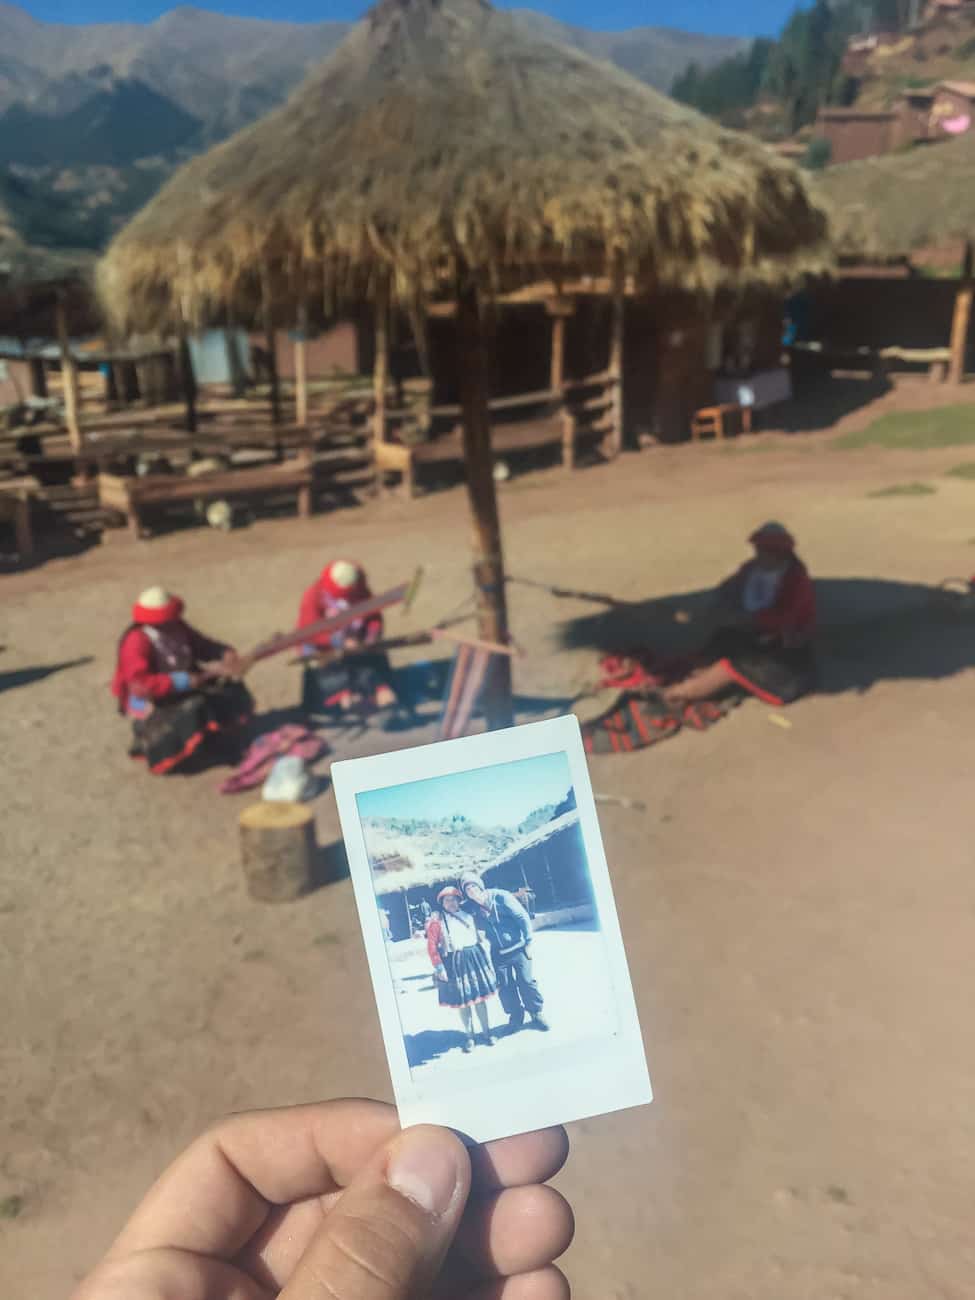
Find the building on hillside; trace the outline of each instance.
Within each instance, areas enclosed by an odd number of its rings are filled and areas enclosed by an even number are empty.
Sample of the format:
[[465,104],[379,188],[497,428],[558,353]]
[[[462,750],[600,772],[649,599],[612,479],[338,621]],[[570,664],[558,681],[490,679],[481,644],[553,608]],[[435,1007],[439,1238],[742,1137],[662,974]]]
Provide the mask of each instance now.
[[895,112],[888,110],[863,110],[854,108],[825,108],[820,110],[814,126],[814,136],[826,140],[830,147],[830,164],[838,164],[856,161],[888,153],[892,149],[897,118]]
[[971,128],[975,112],[975,81],[942,81],[934,89],[929,119],[929,139],[945,136],[953,137],[967,133]]

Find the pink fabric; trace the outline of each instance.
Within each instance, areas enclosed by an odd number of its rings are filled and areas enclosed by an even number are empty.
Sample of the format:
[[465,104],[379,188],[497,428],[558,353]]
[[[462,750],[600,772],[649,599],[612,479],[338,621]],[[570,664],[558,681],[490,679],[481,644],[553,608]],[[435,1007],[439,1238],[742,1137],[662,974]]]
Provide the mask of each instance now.
[[297,756],[306,762],[311,762],[328,752],[329,747],[324,739],[301,725],[290,724],[262,736],[251,744],[244,758],[233,774],[220,785],[220,792],[224,794],[235,793],[255,788],[263,783],[277,759],[285,755]]

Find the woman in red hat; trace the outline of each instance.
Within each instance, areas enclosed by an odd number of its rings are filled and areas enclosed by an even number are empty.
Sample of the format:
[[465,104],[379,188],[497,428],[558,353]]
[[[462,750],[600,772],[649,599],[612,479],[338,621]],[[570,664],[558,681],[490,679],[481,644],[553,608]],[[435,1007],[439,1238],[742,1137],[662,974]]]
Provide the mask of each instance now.
[[183,620],[184,601],[158,586],[144,590],[132,608],[132,622],[119,641],[117,665],[111,689],[118,701],[119,711],[133,721],[133,743],[129,754],[146,761],[150,771],[158,775],[170,771],[196,752],[207,738],[245,726],[253,714],[253,700],[243,683],[234,679],[240,668],[235,650],[203,635]]
[[[305,712],[316,713],[349,709],[358,699],[371,699],[377,708],[389,708],[397,702],[391,684],[392,670],[385,652],[362,652],[382,638],[383,614],[377,612],[351,622],[335,632],[311,636],[303,649],[306,656],[319,662],[307,664],[304,674],[302,701]],[[336,560],[325,566],[317,581],[306,590],[302,598],[297,624],[298,630],[344,612],[353,606],[369,599],[372,595],[365,572],[359,565],[347,560]],[[329,658],[350,655],[340,663],[328,664]]]
[[494,1046],[495,1038],[490,1026],[487,1002],[497,991],[497,980],[474,917],[463,909],[463,895],[458,887],[448,886],[440,891],[436,899],[443,910],[429,921],[426,930],[428,952],[437,982],[439,1004],[458,1011],[465,1037],[463,1047],[465,1054],[474,1048],[473,1015],[476,1011],[485,1045]]
[[794,538],[782,524],[770,521],[754,531],[749,539],[756,554],[717,589],[714,612],[719,626],[701,654],[706,664],[663,693],[668,704],[684,705],[719,695],[736,686],[774,706],[787,705],[812,688],[815,672],[812,642],[816,624],[815,588],[805,566],[796,554]]

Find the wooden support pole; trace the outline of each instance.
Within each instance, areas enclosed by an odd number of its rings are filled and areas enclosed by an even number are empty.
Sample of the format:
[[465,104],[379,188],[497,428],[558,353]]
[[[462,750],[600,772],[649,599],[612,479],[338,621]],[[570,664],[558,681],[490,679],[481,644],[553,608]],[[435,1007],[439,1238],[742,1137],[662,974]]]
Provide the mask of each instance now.
[[[375,468],[375,490],[381,494],[384,489],[384,472],[380,458],[380,449],[386,441],[386,401],[389,373],[389,307],[388,282],[383,278],[377,286],[374,321],[373,392],[373,414],[372,421],[373,461]],[[404,485],[408,496],[413,496],[412,469],[405,477]]]
[[308,394],[307,349],[308,315],[306,303],[302,299],[298,308],[294,350],[295,391],[296,405],[296,424],[304,428],[308,426]]
[[375,307],[375,354],[373,370],[373,391],[374,397],[373,436],[376,443],[386,442],[386,426],[387,392],[389,377],[389,304],[388,287],[384,279],[377,288]]
[[178,342],[177,367],[181,391],[185,407],[187,430],[194,435],[197,431],[197,414],[196,409],[197,387],[188,340],[185,328],[181,321],[179,328]]
[[566,317],[562,314],[552,315],[551,351],[550,366],[550,389],[555,393],[561,393],[564,385],[564,365]]
[[270,271],[266,263],[262,267],[261,286],[263,324],[269,374],[271,416],[273,424],[278,425],[281,420],[280,399],[272,289]]
[[31,395],[40,399],[47,399],[48,393],[44,359],[39,357],[30,358]]
[[956,293],[950,343],[950,357],[948,373],[949,382],[956,384],[963,382],[969,329],[973,299],[973,250],[971,242],[966,242],[960,287]]
[[618,288],[613,295],[609,367],[608,367],[613,385],[612,398],[612,427],[609,444],[610,454],[615,457],[623,450],[623,421],[624,415],[623,384],[624,329],[625,301],[622,290]]
[[71,353],[66,316],[63,299],[58,299],[56,314],[60,351],[65,418],[71,450],[79,455],[82,450],[82,439],[79,416],[79,393],[77,365]]
[[[486,326],[476,290],[468,286],[459,293],[458,310],[460,389],[467,487],[473,519],[474,578],[479,638],[507,645],[509,637],[501,532],[493,472],[489,411],[490,373]],[[485,680],[482,699],[489,730],[513,725],[513,711],[510,657],[495,656]]]

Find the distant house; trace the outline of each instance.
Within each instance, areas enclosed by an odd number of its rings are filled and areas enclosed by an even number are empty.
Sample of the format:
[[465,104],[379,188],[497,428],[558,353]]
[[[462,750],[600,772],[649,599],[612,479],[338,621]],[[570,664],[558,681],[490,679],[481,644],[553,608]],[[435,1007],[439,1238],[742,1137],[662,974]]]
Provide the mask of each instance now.
[[830,160],[833,164],[857,161],[889,152],[893,146],[896,120],[896,114],[891,110],[867,111],[855,108],[826,108],[819,111],[814,128],[814,136],[828,140],[830,147]]
[[929,138],[935,138],[940,135],[955,136],[967,133],[971,128],[975,111],[975,82],[965,81],[944,81],[935,86],[929,120]]

